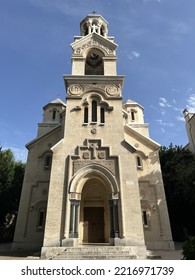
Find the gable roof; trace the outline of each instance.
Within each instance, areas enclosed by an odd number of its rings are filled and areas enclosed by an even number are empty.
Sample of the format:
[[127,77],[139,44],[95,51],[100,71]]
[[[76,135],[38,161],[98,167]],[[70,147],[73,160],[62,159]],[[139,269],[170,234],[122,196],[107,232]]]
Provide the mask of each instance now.
[[[70,45],[73,49],[77,48],[78,46],[79,48],[82,42],[82,45],[85,45],[87,42],[92,40],[93,39],[97,41],[104,46],[112,50],[115,50],[118,46],[117,44],[112,41],[108,39],[110,37],[107,38],[94,32],[92,33],[91,33],[87,35],[82,37],[78,40],[77,40]],[[96,47],[96,45],[93,46]]]
[[145,145],[148,145],[146,146],[153,148],[151,149],[158,150],[161,146],[161,145],[155,141],[141,134],[137,131],[135,130],[131,127],[127,125],[125,125],[124,128],[125,132],[129,135],[134,137],[138,141]]
[[59,98],[57,98],[53,100],[46,104],[43,108],[44,110],[48,105],[53,104],[57,104],[55,105],[59,104],[57,105],[62,105],[66,107],[66,104]]

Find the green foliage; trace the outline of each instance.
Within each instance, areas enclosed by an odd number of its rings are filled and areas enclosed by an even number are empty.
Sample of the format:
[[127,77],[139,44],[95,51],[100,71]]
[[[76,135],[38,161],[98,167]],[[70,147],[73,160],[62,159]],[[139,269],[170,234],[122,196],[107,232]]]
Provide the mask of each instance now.
[[160,159],[163,178],[166,196],[170,219],[172,229],[173,237],[175,241],[181,241],[185,239],[188,234],[195,235],[195,158],[193,154],[187,150],[179,146],[174,146],[171,144],[168,148],[162,147],[160,151]]
[[10,149],[4,150],[0,146],[0,217],[1,239],[2,237],[4,229],[12,228],[12,234],[13,236],[14,227],[18,209],[23,180],[25,167],[25,164],[19,161],[15,161],[12,151]]
[[183,247],[183,251],[182,253],[184,257],[183,258],[183,259],[188,260],[195,260],[195,236],[191,236],[193,237],[189,237],[189,239],[184,243]]

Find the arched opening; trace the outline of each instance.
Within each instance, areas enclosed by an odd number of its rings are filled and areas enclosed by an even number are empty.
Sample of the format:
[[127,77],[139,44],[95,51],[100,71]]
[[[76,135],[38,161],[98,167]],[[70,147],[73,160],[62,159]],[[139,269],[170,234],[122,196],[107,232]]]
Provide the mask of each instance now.
[[89,165],[81,169],[74,177],[70,185],[70,201],[71,203],[70,216],[69,237],[74,238],[78,238],[79,244],[98,243],[112,243],[114,237],[119,237],[119,223],[118,200],[118,194],[119,190],[117,182],[110,171],[101,165],[93,164],[94,165]]
[[88,107],[84,107],[84,124],[88,124]]
[[56,118],[56,110],[53,110],[52,115],[52,120],[55,120]]
[[91,49],[93,50],[90,50],[88,54],[87,54],[85,66],[85,75],[104,75],[104,68],[103,61],[102,56],[103,58],[103,53],[96,49]]
[[90,178],[85,184],[83,188],[82,195],[80,213],[80,242],[84,244],[93,243],[105,243],[109,242],[110,221],[109,216],[109,195],[106,190],[103,182],[97,178]]
[[97,101],[96,100],[92,100],[92,123],[97,123]]
[[100,107],[100,122],[101,124],[105,124],[105,111],[103,107]]

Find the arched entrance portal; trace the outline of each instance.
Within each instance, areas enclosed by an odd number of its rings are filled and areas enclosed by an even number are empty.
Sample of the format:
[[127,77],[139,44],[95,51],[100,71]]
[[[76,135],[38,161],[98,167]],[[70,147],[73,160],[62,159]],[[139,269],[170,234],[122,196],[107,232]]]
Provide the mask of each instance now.
[[80,218],[80,225],[79,229],[80,233],[80,242],[85,243],[83,244],[90,243],[98,243],[109,242],[109,236],[110,226],[109,219],[110,221],[109,212],[109,195],[103,182],[98,178],[90,178],[85,184],[83,188],[81,197]]
[[112,242],[113,238],[119,237],[119,224],[118,201],[119,188],[115,179],[111,172],[106,168],[97,164],[93,164],[85,167],[78,171],[78,173],[72,178],[70,186],[70,200],[71,204],[70,215],[69,238],[78,238],[79,244],[82,244]]

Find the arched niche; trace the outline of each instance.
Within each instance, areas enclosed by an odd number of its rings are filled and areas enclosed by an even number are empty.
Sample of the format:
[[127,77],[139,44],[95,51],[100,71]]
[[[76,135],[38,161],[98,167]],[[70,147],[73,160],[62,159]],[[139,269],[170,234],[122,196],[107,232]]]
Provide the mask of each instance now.
[[103,61],[104,53],[97,49],[90,49],[87,54],[86,56],[85,67],[85,75],[104,75],[104,65]]

